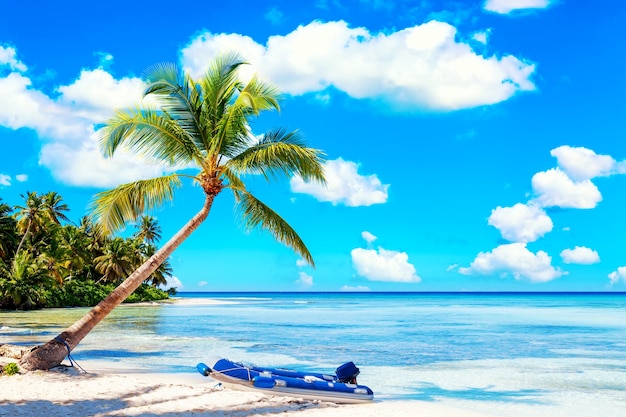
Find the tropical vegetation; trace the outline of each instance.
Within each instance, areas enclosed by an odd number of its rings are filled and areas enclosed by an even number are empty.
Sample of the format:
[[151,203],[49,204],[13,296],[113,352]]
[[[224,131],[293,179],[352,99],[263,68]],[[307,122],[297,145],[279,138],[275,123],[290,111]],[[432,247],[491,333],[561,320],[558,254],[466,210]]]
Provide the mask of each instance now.
[[[299,176],[307,181],[324,182],[322,153],[316,149],[307,147],[298,132],[280,128],[271,130],[259,136],[252,134],[250,120],[266,110],[279,110],[280,93],[277,87],[255,76],[245,83],[239,77],[239,69],[246,63],[237,53],[218,56],[203,75],[196,79],[173,64],[158,65],[148,71],[145,80],[147,86],[144,95],[149,98],[136,108],[119,110],[99,131],[100,143],[105,156],[110,157],[123,148],[143,158],[152,158],[173,172],[156,178],[140,180],[99,193],[94,200],[92,213],[96,223],[105,234],[112,233],[174,198],[174,191],[185,183],[195,186],[204,196],[203,206],[178,232],[91,311],[59,335],[23,358],[20,364],[27,369],[48,369],[59,364],[99,322],[153,274],[173,252],[207,217],[215,199],[224,189],[232,192],[242,223],[247,230],[258,227],[267,231],[278,241],[290,247],[307,262],[313,266],[312,256],[302,240],[292,227],[277,213],[250,193],[244,182],[246,175],[260,176],[269,181]],[[119,269],[110,268],[105,258],[98,260],[100,271],[112,277],[124,275],[129,269],[112,247],[110,257],[116,259]],[[150,108],[147,103],[158,103]]]
[[[48,307],[94,306],[104,298],[135,269],[155,252],[155,243],[160,237],[160,227],[153,216],[142,216],[135,225],[135,234],[124,238],[109,236],[99,232],[99,227],[87,217],[83,217],[77,225],[72,223],[66,215],[69,209],[57,192],[43,193],[29,192],[23,195],[24,205],[11,206],[0,200],[0,309],[34,309]],[[173,272],[167,259],[127,301],[134,302],[168,298],[168,293],[158,288],[167,285],[167,279]]]

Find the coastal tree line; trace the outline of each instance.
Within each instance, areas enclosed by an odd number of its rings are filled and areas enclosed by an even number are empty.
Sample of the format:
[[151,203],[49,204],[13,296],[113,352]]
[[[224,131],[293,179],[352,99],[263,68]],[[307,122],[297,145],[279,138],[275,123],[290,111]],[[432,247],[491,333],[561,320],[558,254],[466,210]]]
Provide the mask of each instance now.
[[[48,307],[94,306],[98,303],[157,250],[156,244],[161,236],[161,230],[154,216],[142,215],[134,225],[135,231],[128,238],[102,233],[101,227],[85,215],[76,225],[67,217],[68,207],[57,192],[40,193],[28,192],[23,196],[24,204],[12,206],[0,199],[0,309],[34,309]],[[168,293],[158,288],[167,285],[167,278],[172,275],[172,267],[166,259],[126,301],[135,302],[168,298]]]

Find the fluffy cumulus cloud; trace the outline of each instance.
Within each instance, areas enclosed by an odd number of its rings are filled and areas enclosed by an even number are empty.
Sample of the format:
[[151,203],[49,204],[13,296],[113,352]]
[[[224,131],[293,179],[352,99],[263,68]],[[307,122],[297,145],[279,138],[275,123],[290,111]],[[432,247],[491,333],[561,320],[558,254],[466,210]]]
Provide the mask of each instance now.
[[608,155],[598,155],[592,150],[582,147],[572,147],[564,145],[551,150],[551,155],[555,157],[560,168],[563,171],[574,181],[584,181],[599,177],[609,176],[614,174],[626,172],[626,164],[623,162],[618,163],[615,159]]
[[330,202],[335,205],[340,204],[353,207],[385,203],[388,197],[388,185],[383,185],[376,175],[363,176],[358,173],[359,167],[356,163],[339,158],[325,163],[324,170],[327,184],[323,185],[311,182],[305,182],[300,176],[294,176],[290,183],[292,192],[308,194],[323,202]]
[[294,282],[298,285],[303,288],[309,288],[313,286],[313,277],[310,275],[304,272],[299,272],[299,278]]
[[597,251],[593,250],[589,248],[577,246],[573,249],[566,249],[562,251],[560,255],[565,263],[570,264],[580,264],[587,265],[594,264],[600,262],[600,258]]
[[545,251],[538,251],[536,254],[528,250],[525,243],[512,243],[498,246],[490,252],[480,252],[469,267],[465,267],[459,268],[459,272],[465,275],[495,275],[506,276],[510,274],[517,280],[526,279],[532,282],[548,282],[565,274],[560,269],[554,268],[551,264],[551,258]]
[[23,72],[28,70],[27,69],[26,65],[17,59],[17,53],[14,47],[4,46],[0,45],[0,68],[7,66],[10,70]]
[[366,28],[351,28],[345,21],[315,22],[299,27],[287,35],[271,36],[263,46],[249,37],[236,34],[201,34],[182,50],[183,65],[195,75],[205,71],[209,62],[207,58],[228,50],[238,50],[252,65],[247,69],[249,77],[254,71],[276,82],[285,93],[293,95],[321,92],[332,87],[358,99],[379,99],[398,107],[447,111],[493,104],[506,100],[521,91],[534,91],[535,86],[531,79],[536,66],[511,55],[485,56],[476,53],[469,44],[463,42],[455,27],[447,23],[433,20],[424,24],[389,33],[372,33]]
[[10,69],[0,76],[0,125],[12,129],[29,128],[35,131],[43,141],[39,163],[48,168],[57,180],[69,185],[107,187],[142,178],[148,178],[162,173],[164,169],[149,162],[121,152],[111,159],[104,159],[97,144],[95,126],[113,113],[113,109],[138,103],[141,98],[143,82],[136,78],[115,79],[111,74],[100,68],[92,70],[83,70],[74,82],[59,86],[54,98],[36,89],[26,71],[26,66],[17,59],[15,50],[0,47],[0,65]]
[[592,150],[582,147],[561,146],[550,151],[557,160],[557,167],[535,174],[532,179],[532,185],[535,196],[533,202],[543,207],[552,207],[586,209],[593,208],[602,200],[602,196],[596,185],[591,180],[595,178],[626,173],[626,161],[619,162],[608,155],[598,155]]
[[493,210],[488,220],[489,224],[497,228],[501,233],[503,238],[512,242],[533,242],[552,230],[553,226],[552,221],[543,209],[533,204],[523,204],[519,203],[511,207],[498,207]]
[[516,11],[532,9],[545,9],[555,2],[555,0],[487,0],[484,5],[485,10],[501,14],[508,14]]
[[389,250],[379,247],[378,250],[357,248],[351,251],[352,262],[359,275],[371,281],[390,282],[416,283],[421,281],[421,278],[417,275],[415,267],[408,261],[408,256],[406,253]]
[[626,266],[622,266],[617,268],[617,270],[612,272],[608,275],[610,282],[611,285],[615,285],[621,281],[622,283],[626,283]]
[[595,208],[598,203],[602,200],[602,196],[596,185],[589,180],[578,181],[574,181],[563,171],[559,167],[535,174],[532,179],[532,185],[533,191],[536,196],[532,201],[542,207],[554,207],[584,209]]

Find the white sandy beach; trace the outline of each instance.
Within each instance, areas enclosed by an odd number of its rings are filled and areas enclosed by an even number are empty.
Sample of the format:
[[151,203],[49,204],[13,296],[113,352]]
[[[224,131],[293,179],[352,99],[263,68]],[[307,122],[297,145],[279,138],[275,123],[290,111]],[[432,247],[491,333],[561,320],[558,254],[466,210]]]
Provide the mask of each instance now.
[[364,405],[342,405],[305,401],[293,398],[267,396],[261,393],[234,390],[217,386],[214,380],[197,375],[165,374],[148,373],[109,367],[87,373],[79,373],[73,368],[60,368],[46,372],[40,371],[17,375],[0,377],[0,417],[15,416],[57,417],[76,416],[143,416],[181,417],[186,416],[222,416],[245,417],[278,415],[283,416],[352,416],[373,417],[377,416],[466,417],[489,417],[488,415],[421,401],[379,401]]

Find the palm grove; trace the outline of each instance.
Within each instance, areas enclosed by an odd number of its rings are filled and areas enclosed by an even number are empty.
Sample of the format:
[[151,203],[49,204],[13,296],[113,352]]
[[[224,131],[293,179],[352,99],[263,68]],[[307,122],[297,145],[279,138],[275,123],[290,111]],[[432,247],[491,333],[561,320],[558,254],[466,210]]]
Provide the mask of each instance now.
[[314,261],[307,247],[292,227],[278,214],[248,191],[244,181],[247,175],[261,176],[269,182],[297,175],[308,181],[324,182],[322,151],[306,146],[298,132],[277,128],[256,137],[251,131],[250,119],[267,110],[279,110],[279,90],[273,85],[254,76],[246,83],[238,78],[238,70],[245,63],[238,54],[230,53],[216,58],[205,74],[196,79],[171,64],[156,66],[147,71],[145,96],[155,105],[151,108],[145,104],[135,108],[120,110],[98,131],[101,147],[105,156],[112,157],[117,150],[126,149],[141,157],[154,159],[175,172],[160,177],[124,184],[95,196],[91,214],[95,225],[104,236],[115,233],[129,223],[173,199],[175,190],[185,184],[194,186],[204,194],[204,203],[198,212],[176,233],[87,314],[53,339],[29,352],[19,363],[26,369],[48,369],[59,364],[102,319],[154,274],[174,251],[207,217],[216,196],[227,188],[233,195],[238,215],[247,231],[259,227],[267,231],[278,241],[290,247],[312,266]]
[[[32,309],[46,307],[60,307],[91,306],[102,300],[117,285],[156,251],[155,244],[160,237],[160,228],[153,216],[143,215],[136,224],[135,233],[127,238],[108,236],[98,232],[100,228],[87,217],[83,217],[78,225],[72,224],[66,215],[69,208],[64,204],[60,195],[55,192],[43,194],[29,192],[23,196],[24,204],[12,207],[0,200],[0,309]],[[171,275],[171,268],[167,260],[147,279],[145,284],[127,301],[134,302],[167,298],[168,293],[155,288],[167,284],[167,277]]]

